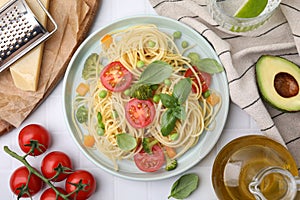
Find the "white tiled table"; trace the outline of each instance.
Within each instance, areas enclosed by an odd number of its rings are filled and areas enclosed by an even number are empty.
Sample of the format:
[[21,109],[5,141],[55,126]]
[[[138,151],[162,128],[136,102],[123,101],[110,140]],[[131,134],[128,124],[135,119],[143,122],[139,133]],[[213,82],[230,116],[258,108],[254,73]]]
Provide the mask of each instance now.
[[[43,125],[52,133],[53,143],[49,151],[56,150],[63,151],[70,155],[74,163],[76,169],[85,169],[92,172],[96,177],[98,184],[96,192],[90,199],[95,200],[166,200],[169,194],[172,185],[179,176],[160,181],[148,182],[138,182],[122,179],[114,176],[97,167],[84,156],[76,146],[67,130],[63,116],[62,105],[62,81],[52,93],[28,119],[18,128],[0,138],[0,200],[7,200],[16,199],[9,188],[9,178],[14,169],[22,165],[20,162],[10,157],[2,150],[4,145],[7,145],[18,153],[22,153],[17,144],[17,136],[20,129],[26,125],[32,123],[38,123]],[[237,137],[249,134],[260,134],[256,125],[246,113],[233,104],[230,104],[230,110],[226,126],[218,142],[207,157],[194,167],[187,172],[194,172],[198,174],[200,179],[199,188],[187,199],[196,200],[213,200],[217,199],[214,193],[210,177],[213,161],[218,151],[227,143],[231,140]],[[142,14],[156,14],[147,0],[102,0],[99,12],[91,32],[120,18],[130,16]],[[40,166],[41,158],[30,158],[30,163],[38,168]],[[40,194],[37,194],[33,199],[39,199]]]

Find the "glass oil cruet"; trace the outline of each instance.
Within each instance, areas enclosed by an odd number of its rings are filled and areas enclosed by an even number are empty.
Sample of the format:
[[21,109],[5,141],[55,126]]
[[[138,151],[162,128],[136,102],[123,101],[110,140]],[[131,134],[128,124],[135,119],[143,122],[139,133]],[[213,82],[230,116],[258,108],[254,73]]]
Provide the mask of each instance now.
[[215,159],[212,171],[212,181],[215,192],[217,196],[220,200],[293,200],[297,194],[297,190],[300,191],[300,180],[298,176],[298,170],[295,161],[292,156],[286,148],[277,142],[264,136],[258,135],[248,135],[233,140],[223,147]]

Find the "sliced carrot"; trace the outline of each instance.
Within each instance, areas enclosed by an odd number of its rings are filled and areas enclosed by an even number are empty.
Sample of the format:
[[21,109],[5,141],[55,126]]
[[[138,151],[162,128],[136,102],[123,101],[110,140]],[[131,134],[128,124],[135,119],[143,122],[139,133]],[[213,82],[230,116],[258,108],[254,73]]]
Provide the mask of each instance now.
[[101,39],[101,43],[102,43],[104,48],[106,49],[109,48],[113,41],[113,39],[111,35],[108,34],[106,35]]
[[167,154],[169,158],[174,158],[177,154],[174,148],[166,146],[164,146]]
[[76,91],[80,96],[85,96],[86,94],[89,90],[89,85],[88,85],[84,83],[81,83],[77,86]]
[[84,145],[87,147],[93,147],[95,143],[95,138],[91,135],[85,135],[84,138]]
[[208,98],[207,96],[207,101],[211,106],[215,106],[216,105],[220,102],[220,98],[217,94],[213,92],[213,94],[212,92]]

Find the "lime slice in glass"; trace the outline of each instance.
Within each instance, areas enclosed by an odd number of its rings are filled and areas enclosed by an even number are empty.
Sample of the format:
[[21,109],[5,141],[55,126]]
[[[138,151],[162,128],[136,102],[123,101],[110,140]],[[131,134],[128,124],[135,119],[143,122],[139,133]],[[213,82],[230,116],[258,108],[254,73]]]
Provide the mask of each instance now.
[[268,1],[269,0],[249,0],[245,2],[235,14],[234,17],[243,18],[251,18],[256,17],[262,13],[267,5]]

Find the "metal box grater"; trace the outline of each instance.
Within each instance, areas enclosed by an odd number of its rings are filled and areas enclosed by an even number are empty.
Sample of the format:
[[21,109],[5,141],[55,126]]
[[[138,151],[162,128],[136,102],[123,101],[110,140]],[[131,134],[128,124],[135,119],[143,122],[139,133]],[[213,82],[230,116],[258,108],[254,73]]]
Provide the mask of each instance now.
[[0,72],[5,69],[29,51],[48,38],[57,30],[57,25],[49,13],[40,0],[36,0],[39,4],[41,8],[46,14],[53,26],[52,30],[48,31],[38,20],[27,4],[25,0],[11,0],[0,9]]

